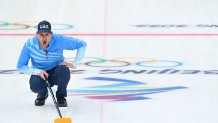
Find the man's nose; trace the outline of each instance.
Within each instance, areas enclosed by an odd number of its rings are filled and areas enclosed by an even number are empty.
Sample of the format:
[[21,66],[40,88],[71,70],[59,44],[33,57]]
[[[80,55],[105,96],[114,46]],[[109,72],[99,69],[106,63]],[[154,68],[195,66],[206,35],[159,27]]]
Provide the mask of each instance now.
[[42,40],[45,41],[48,39],[44,36],[43,38],[42,36]]

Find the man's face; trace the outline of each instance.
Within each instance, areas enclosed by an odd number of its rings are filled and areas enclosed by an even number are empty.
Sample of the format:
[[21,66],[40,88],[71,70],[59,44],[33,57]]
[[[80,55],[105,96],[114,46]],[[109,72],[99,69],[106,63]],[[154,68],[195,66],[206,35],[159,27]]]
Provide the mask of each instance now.
[[40,45],[43,49],[48,47],[49,44],[52,36],[52,33],[44,32],[39,33],[37,34],[38,40]]

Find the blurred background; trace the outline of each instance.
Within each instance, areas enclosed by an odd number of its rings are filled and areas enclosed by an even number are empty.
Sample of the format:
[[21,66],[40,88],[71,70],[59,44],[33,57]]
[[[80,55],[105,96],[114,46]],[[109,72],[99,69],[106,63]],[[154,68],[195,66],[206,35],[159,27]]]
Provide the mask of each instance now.
[[[53,32],[67,36],[78,38],[83,40],[88,43],[86,54],[79,67],[71,70],[71,79],[68,88],[68,98],[69,107],[60,109],[65,117],[72,117],[74,123],[83,123],[87,122],[94,123],[160,123],[160,122],[167,123],[206,123],[204,122],[215,123],[218,121],[218,88],[217,80],[218,68],[218,31],[217,0],[183,0],[179,1],[175,0],[153,0],[149,1],[145,0],[93,0],[89,1],[85,0],[49,0],[45,1],[41,0],[36,1],[30,0],[10,0],[6,1],[0,0],[0,88],[0,114],[2,122],[8,122],[25,123],[29,122],[36,123],[51,123],[58,116],[52,101],[49,97],[44,107],[35,107],[34,102],[36,95],[29,90],[29,75],[20,74],[16,69],[17,60],[19,56],[21,49],[26,40],[35,34],[38,22],[45,20],[51,22]],[[67,61],[71,62],[74,58],[76,51],[65,51],[64,55]]]

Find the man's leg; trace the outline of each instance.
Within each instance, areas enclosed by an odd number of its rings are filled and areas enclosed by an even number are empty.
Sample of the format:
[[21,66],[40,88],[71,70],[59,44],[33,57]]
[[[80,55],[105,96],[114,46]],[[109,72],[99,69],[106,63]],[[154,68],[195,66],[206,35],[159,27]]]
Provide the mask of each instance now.
[[50,77],[52,77],[48,79],[52,80],[49,82],[53,83],[58,86],[56,94],[57,100],[60,107],[66,107],[67,105],[67,103],[65,97],[67,97],[67,86],[70,79],[70,71],[68,67],[61,65],[58,66],[50,72],[51,71],[47,72],[50,73],[49,76]]
[[41,106],[45,104],[45,100],[46,100],[48,96],[48,92],[47,87],[45,80],[41,79],[40,76],[36,75],[32,75],[30,78],[29,84],[30,82],[30,88],[33,92],[38,94],[37,97],[37,99],[35,101],[35,105],[37,106]]

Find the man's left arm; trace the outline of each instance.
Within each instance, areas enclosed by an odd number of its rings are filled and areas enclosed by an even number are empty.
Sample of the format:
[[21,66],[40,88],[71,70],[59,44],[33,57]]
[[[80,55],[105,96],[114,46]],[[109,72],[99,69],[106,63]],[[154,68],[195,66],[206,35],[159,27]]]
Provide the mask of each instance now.
[[75,50],[76,48],[77,52],[74,60],[72,63],[73,67],[77,68],[75,67],[77,67],[84,56],[85,54],[87,43],[82,40],[76,38],[68,37],[63,37],[63,45],[66,50]]

